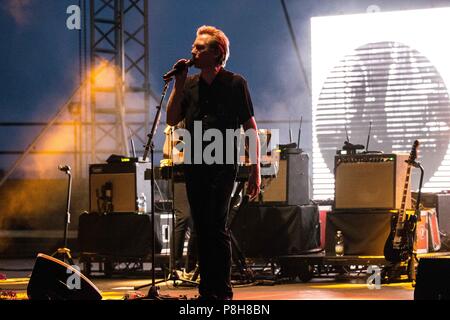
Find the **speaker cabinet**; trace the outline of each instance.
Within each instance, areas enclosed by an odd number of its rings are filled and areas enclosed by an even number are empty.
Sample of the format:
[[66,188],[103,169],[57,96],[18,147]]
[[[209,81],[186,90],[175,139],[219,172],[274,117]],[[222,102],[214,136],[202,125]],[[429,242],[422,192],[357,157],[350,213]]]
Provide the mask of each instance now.
[[30,300],[101,300],[102,296],[98,288],[86,277],[76,269],[69,265],[53,257],[43,254],[38,254],[27,288],[27,295]]
[[[111,214],[106,215],[89,213],[90,214],[81,214],[79,218],[78,241],[81,252],[88,252],[117,257],[144,258],[151,253],[153,236],[152,231],[152,215],[148,214],[137,214],[133,213]],[[155,213],[155,228],[156,234],[155,249],[155,253],[160,253],[163,246],[163,236],[167,227],[160,213]]]
[[326,223],[325,250],[327,255],[335,255],[335,237],[337,230],[341,230],[344,237],[344,255],[367,255],[384,256],[383,248],[391,230],[391,224],[392,214],[388,212],[377,213],[359,212],[331,212],[326,215]]
[[437,204],[438,218],[439,226],[440,230],[447,234],[450,234],[450,194],[437,194]]
[[303,206],[272,206],[248,205],[240,210],[234,218],[230,226],[233,234],[236,239],[241,250],[246,257],[256,257],[271,258],[286,255],[306,253],[309,250],[319,248],[320,244],[320,237],[319,214],[318,207],[313,205]]
[[[93,164],[89,166],[89,206],[90,212],[113,212],[117,213],[124,212],[133,212],[137,211],[136,201],[138,196],[143,193],[146,197],[147,205],[147,211],[151,210],[149,204],[151,200],[151,183],[149,179],[150,174],[146,174],[146,170],[151,168],[151,163],[112,163],[108,164]],[[109,206],[105,206],[105,203],[109,203]]]
[[276,177],[263,180],[263,202],[268,203],[276,203],[290,205],[305,205],[309,204],[309,158],[307,154],[303,153],[298,149],[288,149],[286,152],[286,156],[279,161],[279,169]]
[[419,262],[416,279],[416,283],[414,293],[414,300],[450,300],[450,257],[436,257],[434,258],[421,258]]
[[[355,155],[337,155],[335,158],[335,209],[401,209],[403,191],[405,184],[407,165],[405,161],[408,159],[408,155],[393,154],[359,154]],[[410,183],[407,191],[406,208],[411,208],[411,204]]]

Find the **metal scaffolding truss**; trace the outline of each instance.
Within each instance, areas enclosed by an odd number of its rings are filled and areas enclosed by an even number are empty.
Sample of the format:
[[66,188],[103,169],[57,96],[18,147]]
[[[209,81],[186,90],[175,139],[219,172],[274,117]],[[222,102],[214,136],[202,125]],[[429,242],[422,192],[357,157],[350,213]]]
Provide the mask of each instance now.
[[[53,133],[52,129],[58,125],[73,126],[73,150],[67,150],[57,153],[66,158],[73,156],[70,162],[76,177],[86,177],[88,163],[104,162],[109,155],[116,153],[129,155],[129,142],[132,137],[140,145],[145,145],[149,122],[149,111],[150,95],[155,99],[159,99],[149,88],[149,55],[148,0],[83,0],[82,5],[84,26],[79,34],[80,84],[47,124],[42,124],[42,129],[24,151],[0,151],[0,154],[18,154],[19,156],[0,180],[1,187],[28,156],[39,154],[46,155],[55,153],[49,150],[35,150],[40,142]],[[19,123],[20,126],[33,126],[35,123]],[[90,67],[89,69],[86,49],[90,49],[89,54]],[[3,122],[0,126],[12,126]],[[86,18],[89,13],[89,26]],[[89,35],[89,45],[86,43]]]
[[149,107],[150,99],[149,76],[149,48],[148,41],[149,37],[148,20],[148,0],[90,0],[90,59],[91,69],[106,62],[107,68],[100,72],[98,77],[91,77],[90,88],[90,119],[91,125],[90,140],[91,163],[103,161],[111,154],[116,153],[130,156],[129,147],[130,138],[134,137],[144,145],[149,121]]

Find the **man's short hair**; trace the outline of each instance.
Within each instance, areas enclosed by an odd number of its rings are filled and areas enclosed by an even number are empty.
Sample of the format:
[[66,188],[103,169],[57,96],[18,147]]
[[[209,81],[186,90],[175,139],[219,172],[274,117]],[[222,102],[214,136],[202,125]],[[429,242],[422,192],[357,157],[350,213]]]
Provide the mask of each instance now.
[[212,26],[208,26],[204,25],[197,29],[197,36],[204,34],[208,34],[212,38],[208,44],[209,47],[213,48],[218,50],[220,54],[218,63],[225,67],[227,61],[229,57],[229,40],[224,32]]

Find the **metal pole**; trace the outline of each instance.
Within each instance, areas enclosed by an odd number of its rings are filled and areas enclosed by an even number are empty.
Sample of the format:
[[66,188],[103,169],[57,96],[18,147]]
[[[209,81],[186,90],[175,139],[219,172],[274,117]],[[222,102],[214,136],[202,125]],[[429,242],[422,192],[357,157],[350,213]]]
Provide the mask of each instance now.
[[[96,160],[96,106],[95,85],[95,79],[92,77],[90,80],[90,115],[91,119],[90,136],[90,141],[91,157],[90,162],[95,162]],[[95,65],[95,53],[93,49],[95,45],[95,0],[90,0],[90,66],[92,69]]]
[[67,174],[69,178],[68,186],[67,199],[66,213],[65,220],[64,239],[64,248],[67,248],[68,242],[68,230],[70,222],[70,215],[71,217],[70,210],[71,200],[72,180],[72,176],[70,170],[67,173]]

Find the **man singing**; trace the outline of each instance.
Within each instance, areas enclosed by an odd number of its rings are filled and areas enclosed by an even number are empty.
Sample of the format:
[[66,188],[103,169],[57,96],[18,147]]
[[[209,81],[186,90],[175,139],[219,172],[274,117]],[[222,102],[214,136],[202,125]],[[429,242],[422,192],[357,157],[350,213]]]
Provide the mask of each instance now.
[[[192,47],[192,61],[196,68],[200,69],[200,73],[193,76],[187,77],[189,61],[182,59],[175,66],[180,70],[175,77],[175,83],[167,105],[167,124],[173,126],[183,120],[191,138],[191,158],[185,160],[184,167],[187,193],[195,228],[198,238],[198,249],[200,273],[199,299],[214,300],[225,300],[232,299],[233,295],[231,284],[231,241],[226,225],[231,195],[237,173],[236,146],[234,141],[226,141],[226,131],[239,129],[241,124],[246,131],[250,129],[257,130],[251,99],[245,78],[224,69],[229,53],[229,40],[221,30],[211,26],[202,26],[197,31],[197,35]],[[247,191],[250,198],[257,197],[260,187],[259,143],[257,134],[251,134],[249,145],[256,145]],[[221,133],[223,145],[214,155],[214,163],[203,157],[206,145],[203,138],[208,130]],[[193,132],[200,127],[201,133]]]

